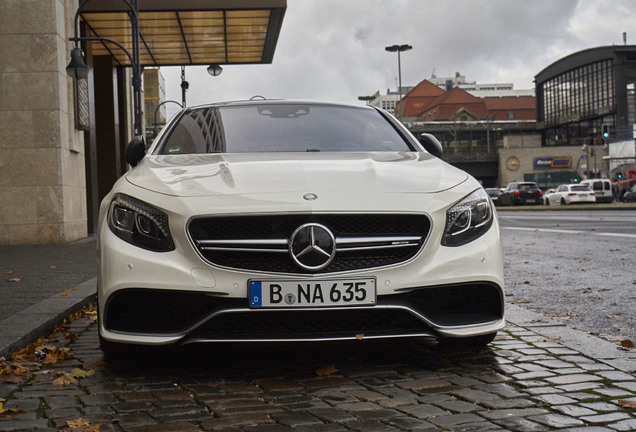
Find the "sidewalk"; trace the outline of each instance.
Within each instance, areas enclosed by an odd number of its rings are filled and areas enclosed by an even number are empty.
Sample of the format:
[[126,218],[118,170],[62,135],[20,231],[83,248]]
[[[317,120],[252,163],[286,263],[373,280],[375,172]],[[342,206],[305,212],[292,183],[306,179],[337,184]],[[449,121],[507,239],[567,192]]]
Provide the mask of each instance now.
[[24,346],[39,337],[48,335],[57,322],[62,322],[69,314],[95,299],[97,270],[96,253],[96,238],[91,237],[77,241],[61,245],[34,245],[4,246],[0,247],[0,357],[9,355],[16,349]]

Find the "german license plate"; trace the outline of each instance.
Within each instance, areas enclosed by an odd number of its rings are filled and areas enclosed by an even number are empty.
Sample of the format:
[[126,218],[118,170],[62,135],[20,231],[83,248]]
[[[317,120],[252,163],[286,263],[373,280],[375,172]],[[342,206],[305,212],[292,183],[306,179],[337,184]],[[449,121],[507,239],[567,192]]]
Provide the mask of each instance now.
[[250,308],[282,308],[305,307],[323,307],[372,305],[376,304],[376,278],[362,278],[356,279],[312,280],[249,280]]

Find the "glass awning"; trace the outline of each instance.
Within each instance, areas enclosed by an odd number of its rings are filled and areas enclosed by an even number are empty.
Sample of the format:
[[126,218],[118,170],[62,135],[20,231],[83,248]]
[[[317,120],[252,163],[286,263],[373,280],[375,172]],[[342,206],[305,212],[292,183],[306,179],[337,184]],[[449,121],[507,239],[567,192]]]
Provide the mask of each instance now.
[[[140,62],[142,66],[196,65],[219,64],[240,64],[271,63],[286,7],[286,0],[233,1],[223,0],[182,0],[178,1],[150,0],[139,0],[140,54]],[[100,1],[87,2],[80,15],[83,27],[83,37],[103,37],[115,40],[132,53],[131,21],[124,1]],[[92,55],[112,55],[120,65],[130,66],[130,61],[124,52],[111,42],[88,42]]]

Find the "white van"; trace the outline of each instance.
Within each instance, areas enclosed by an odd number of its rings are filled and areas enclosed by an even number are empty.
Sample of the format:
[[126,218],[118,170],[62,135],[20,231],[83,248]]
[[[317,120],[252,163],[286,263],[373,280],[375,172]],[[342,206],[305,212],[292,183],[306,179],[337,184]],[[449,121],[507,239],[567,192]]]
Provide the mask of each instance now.
[[580,181],[580,184],[585,185],[592,189],[595,195],[597,204],[602,202],[609,203],[613,202],[614,198],[612,190],[612,185],[611,180],[607,179],[588,179]]

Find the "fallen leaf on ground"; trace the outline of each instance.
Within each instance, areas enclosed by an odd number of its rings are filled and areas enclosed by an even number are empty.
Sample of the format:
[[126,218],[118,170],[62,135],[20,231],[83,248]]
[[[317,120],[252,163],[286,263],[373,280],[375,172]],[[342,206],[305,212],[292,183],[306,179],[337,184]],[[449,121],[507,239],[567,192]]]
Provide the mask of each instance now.
[[14,414],[23,413],[27,411],[15,409],[5,409],[3,405],[4,399],[0,399],[0,414]]
[[73,377],[82,379],[85,378],[92,376],[95,374],[95,370],[85,370],[77,368],[76,368],[71,371],[71,374]]
[[620,343],[622,347],[632,349],[634,348],[634,344],[631,340],[627,339],[623,340]]
[[74,420],[70,420],[66,422],[70,429],[66,429],[71,432],[100,432],[100,425],[91,425],[89,420],[80,418]]
[[22,382],[22,378],[14,373],[9,373],[11,374],[0,374],[0,383],[7,384],[17,384],[21,382]]
[[619,406],[626,408],[636,408],[636,401],[625,400],[623,399],[619,399],[618,402]]
[[530,300],[526,299],[518,299],[516,300],[511,301],[508,303],[515,304],[530,303]]
[[63,296],[68,296],[67,290],[65,288],[61,294]]
[[328,376],[338,372],[338,369],[333,365],[329,365],[331,366],[328,366],[317,369],[315,373],[319,376]]
[[7,280],[7,282],[11,282],[16,283],[21,281],[21,278],[17,277],[16,278],[12,278]]
[[70,348],[58,348],[57,346],[50,344],[46,345],[40,346],[35,349],[34,354],[37,359],[43,362],[43,364],[48,365],[54,364],[62,361],[66,359],[70,359],[74,358],[74,354],[70,352]]
[[57,267],[53,265],[52,265],[48,267],[51,269],[55,269]]
[[78,384],[78,381],[69,373],[65,372],[61,371],[63,372],[60,372],[61,376],[55,380],[53,381],[53,385],[63,387],[72,384]]

